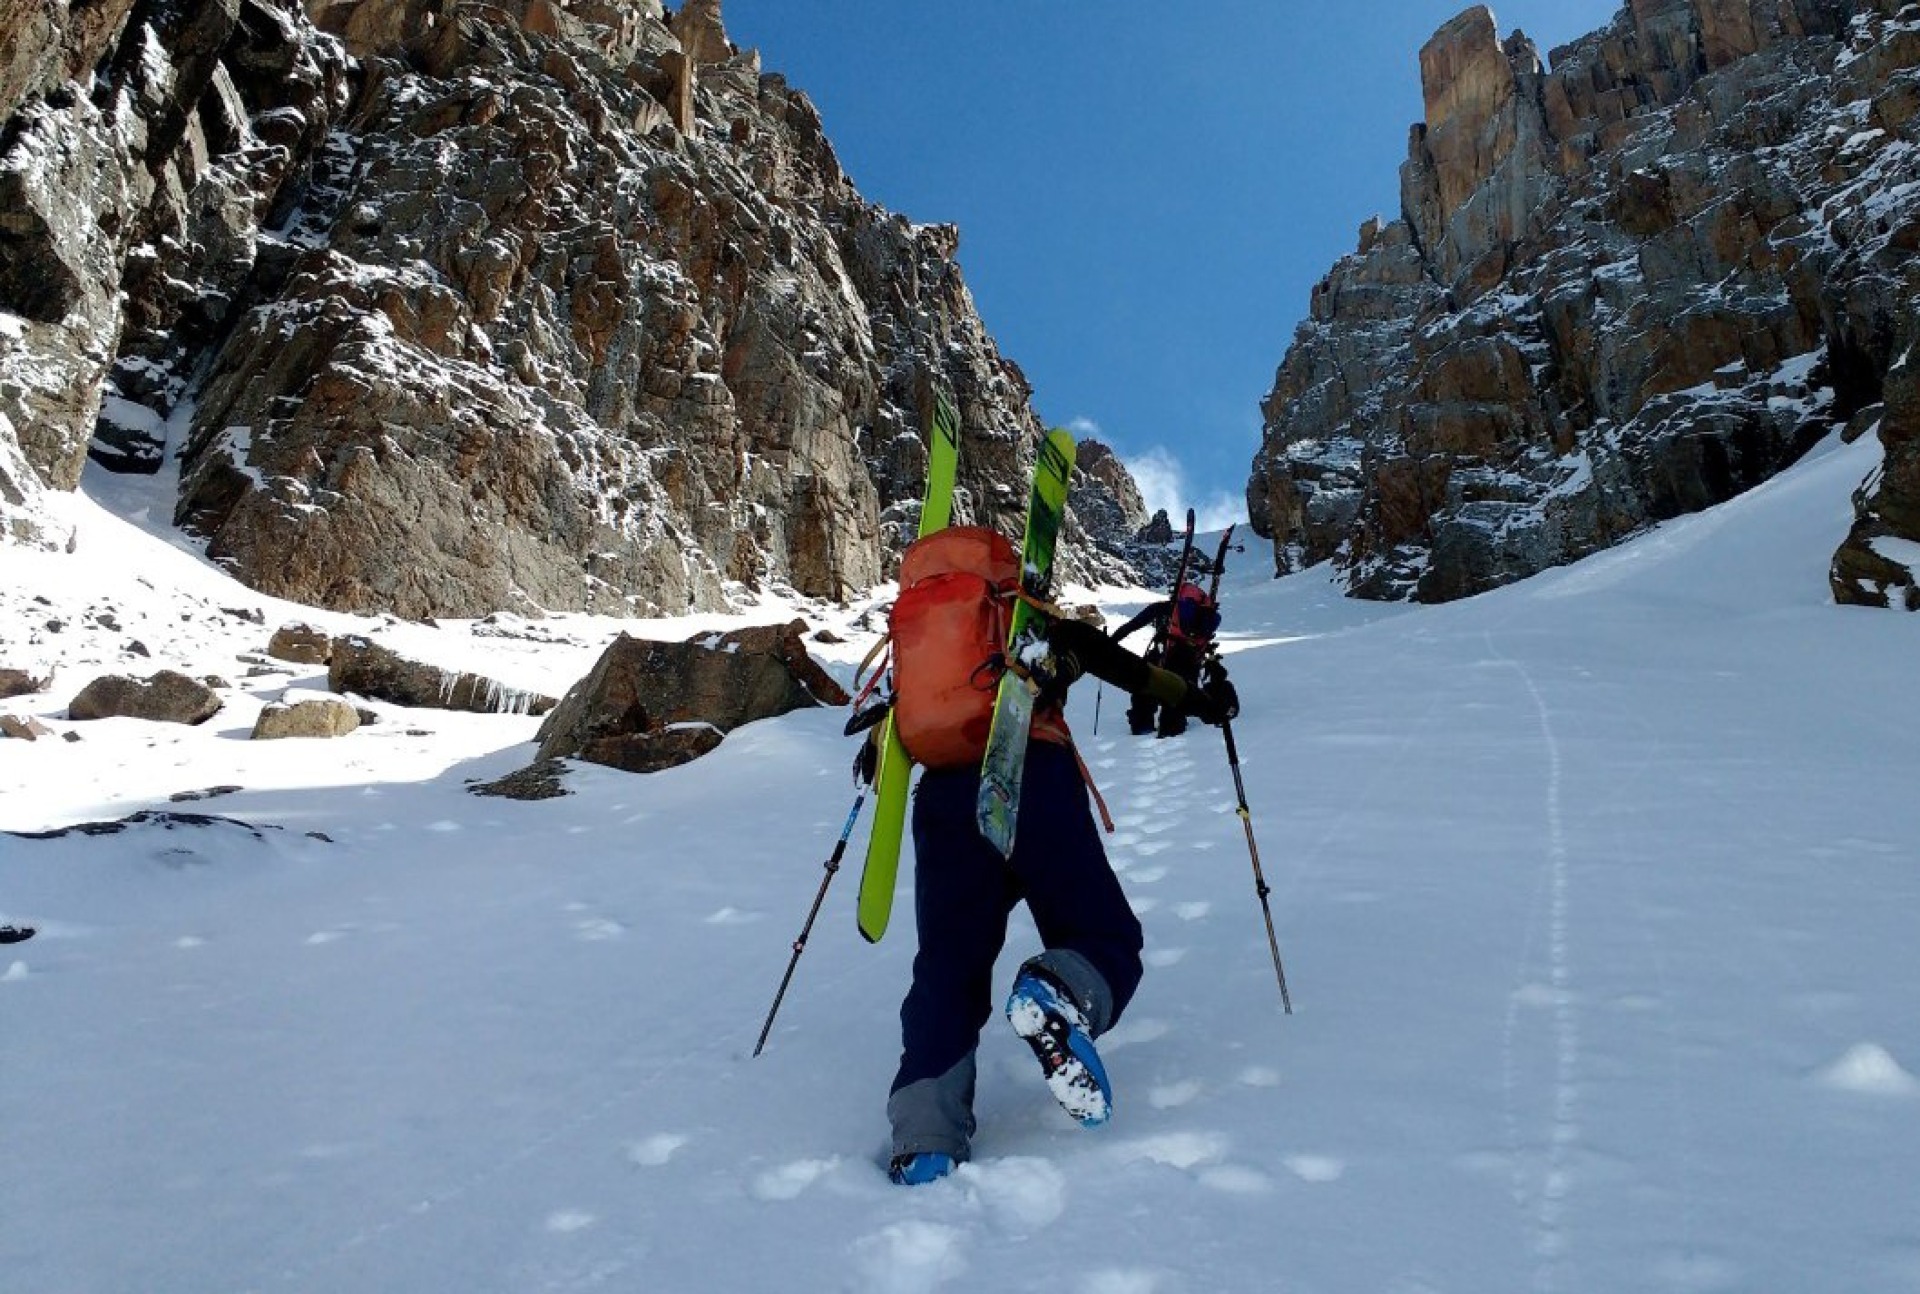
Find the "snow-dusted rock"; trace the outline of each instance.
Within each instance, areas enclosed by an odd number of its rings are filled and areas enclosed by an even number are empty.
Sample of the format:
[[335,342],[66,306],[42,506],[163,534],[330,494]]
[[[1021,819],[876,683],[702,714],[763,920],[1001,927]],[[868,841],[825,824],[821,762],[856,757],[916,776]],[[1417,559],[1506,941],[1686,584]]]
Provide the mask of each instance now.
[[[1832,428],[1897,388],[1897,361],[1920,337],[1920,186],[1920,18],[1887,0],[1636,0],[1606,28],[1554,52],[1550,72],[1521,34],[1502,41],[1487,9],[1476,6],[1442,28],[1420,55],[1428,121],[1414,128],[1402,175],[1402,218],[1362,228],[1360,247],[1322,281],[1267,399],[1265,436],[1248,489],[1255,529],[1274,538],[1281,571],[1333,557],[1355,594],[1436,601],[1472,594],[1587,555],[1657,520],[1709,506],[1769,478]],[[1920,542],[1920,490],[1891,410],[1881,426],[1889,459],[1834,583],[1880,603],[1913,580],[1892,569],[1896,539]]]
[[192,725],[204,723],[221,709],[222,704],[216,692],[202,682],[173,670],[162,670],[143,679],[111,674],[89,682],[68,704],[68,717],[74,721],[119,717]]
[[[547,608],[651,612],[724,607],[737,591],[777,587],[843,600],[879,582],[914,529],[924,477],[923,411],[936,384],[951,389],[967,430],[958,515],[1018,533],[1038,426],[1024,378],[987,336],[956,263],[957,231],[914,224],[863,199],[839,167],[813,104],[727,39],[718,3],[611,5],[602,0],[513,0],[478,6],[435,0],[223,0],[219,4],[139,8],[78,62],[53,27],[31,28],[0,137],[0,207],[21,212],[0,244],[0,521],[14,537],[57,544],[33,505],[44,491],[73,489],[86,453],[116,470],[149,471],[182,454],[178,521],[209,540],[209,554],[256,588],[316,606],[419,617]],[[1076,543],[1072,521],[1063,567],[1081,578],[1123,576],[1119,560]]]
[[315,697],[288,704],[273,704],[263,707],[250,734],[253,740],[292,738],[327,738],[343,736],[356,730],[361,725],[357,708],[342,699],[333,697]]
[[545,714],[555,706],[553,698],[509,687],[479,674],[446,670],[406,658],[362,635],[346,635],[333,641],[327,686],[335,693],[352,694],[405,706],[480,713]]
[[632,771],[652,771],[686,762],[717,746],[724,734],[744,724],[810,706],[848,704],[846,692],[808,655],[804,643],[805,621],[697,635],[683,642],[648,641],[622,634],[545,720],[538,735],[541,760],[575,757]]
[[0,715],[0,735],[10,739],[32,741],[53,735],[53,730],[37,719],[30,716]]
[[33,694],[45,691],[49,685],[48,680],[18,669],[0,668],[0,699]]
[[275,659],[300,664],[328,664],[332,653],[332,639],[326,632],[306,623],[289,623],[278,628],[271,637],[266,650],[267,655]]

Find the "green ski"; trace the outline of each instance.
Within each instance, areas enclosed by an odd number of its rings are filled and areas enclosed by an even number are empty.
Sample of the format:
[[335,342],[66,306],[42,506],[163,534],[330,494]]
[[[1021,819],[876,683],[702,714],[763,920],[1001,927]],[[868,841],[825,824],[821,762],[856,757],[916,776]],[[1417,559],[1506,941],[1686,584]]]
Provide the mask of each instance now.
[[[1023,671],[1010,668],[1001,676],[981,774],[977,813],[980,833],[1006,857],[1013,848],[1035,689]],[[1049,593],[1055,545],[1064,517],[1070,477],[1077,449],[1072,434],[1056,427],[1042,440],[1036,460],[1022,552],[1022,592],[1036,599],[1045,599]],[[1010,664],[1028,663],[1033,653],[1044,653],[1045,642],[1037,625],[1038,614],[1024,598],[1014,608],[1006,653]]]
[[[879,942],[887,929],[894,898],[900,850],[907,812],[912,763],[889,716],[886,720],[875,782],[875,809],[858,896],[857,917],[859,931],[868,942]],[[944,391],[937,394],[927,434],[929,453],[928,479],[917,534],[920,538],[949,525],[957,468],[960,425],[958,416]]]

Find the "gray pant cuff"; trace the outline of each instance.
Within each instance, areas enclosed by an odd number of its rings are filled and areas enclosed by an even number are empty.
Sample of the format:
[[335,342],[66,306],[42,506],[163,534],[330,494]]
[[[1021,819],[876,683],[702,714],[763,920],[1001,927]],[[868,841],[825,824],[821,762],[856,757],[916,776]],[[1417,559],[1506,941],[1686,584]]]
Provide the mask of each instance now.
[[971,1052],[947,1072],[935,1078],[920,1080],[892,1092],[887,1108],[892,1130],[893,1155],[937,1151],[963,1162],[970,1157],[970,1139],[975,1127],[972,1106],[975,1078],[975,1058]]
[[1087,1017],[1091,1033],[1096,1037],[1105,1032],[1113,1017],[1113,996],[1107,981],[1085,956],[1070,949],[1054,947],[1030,959],[1028,963],[1043,968],[1071,992]]

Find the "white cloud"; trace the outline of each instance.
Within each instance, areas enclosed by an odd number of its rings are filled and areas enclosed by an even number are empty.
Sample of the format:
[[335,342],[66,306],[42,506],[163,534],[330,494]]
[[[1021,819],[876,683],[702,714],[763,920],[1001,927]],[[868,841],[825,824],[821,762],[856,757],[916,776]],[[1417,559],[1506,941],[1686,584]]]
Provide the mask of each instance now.
[[1193,507],[1197,516],[1197,529],[1201,531],[1218,530],[1246,517],[1245,502],[1224,491],[1218,491],[1206,499],[1194,498],[1184,466],[1164,446],[1155,446],[1142,453],[1123,457],[1123,461],[1138,485],[1149,512],[1164,509],[1177,528],[1183,523],[1186,508]]

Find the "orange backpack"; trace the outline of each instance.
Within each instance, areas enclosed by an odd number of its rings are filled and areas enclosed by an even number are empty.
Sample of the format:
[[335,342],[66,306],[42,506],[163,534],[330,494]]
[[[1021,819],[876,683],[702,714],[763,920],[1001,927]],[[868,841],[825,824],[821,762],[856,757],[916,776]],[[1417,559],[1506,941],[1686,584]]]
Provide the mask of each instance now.
[[963,526],[946,528],[914,541],[903,556],[900,576],[901,592],[889,617],[894,679],[893,722],[904,747],[915,761],[932,769],[976,765],[984,754],[999,681],[1005,667],[1005,646],[1019,581],[1019,559],[1010,542],[990,528]]

